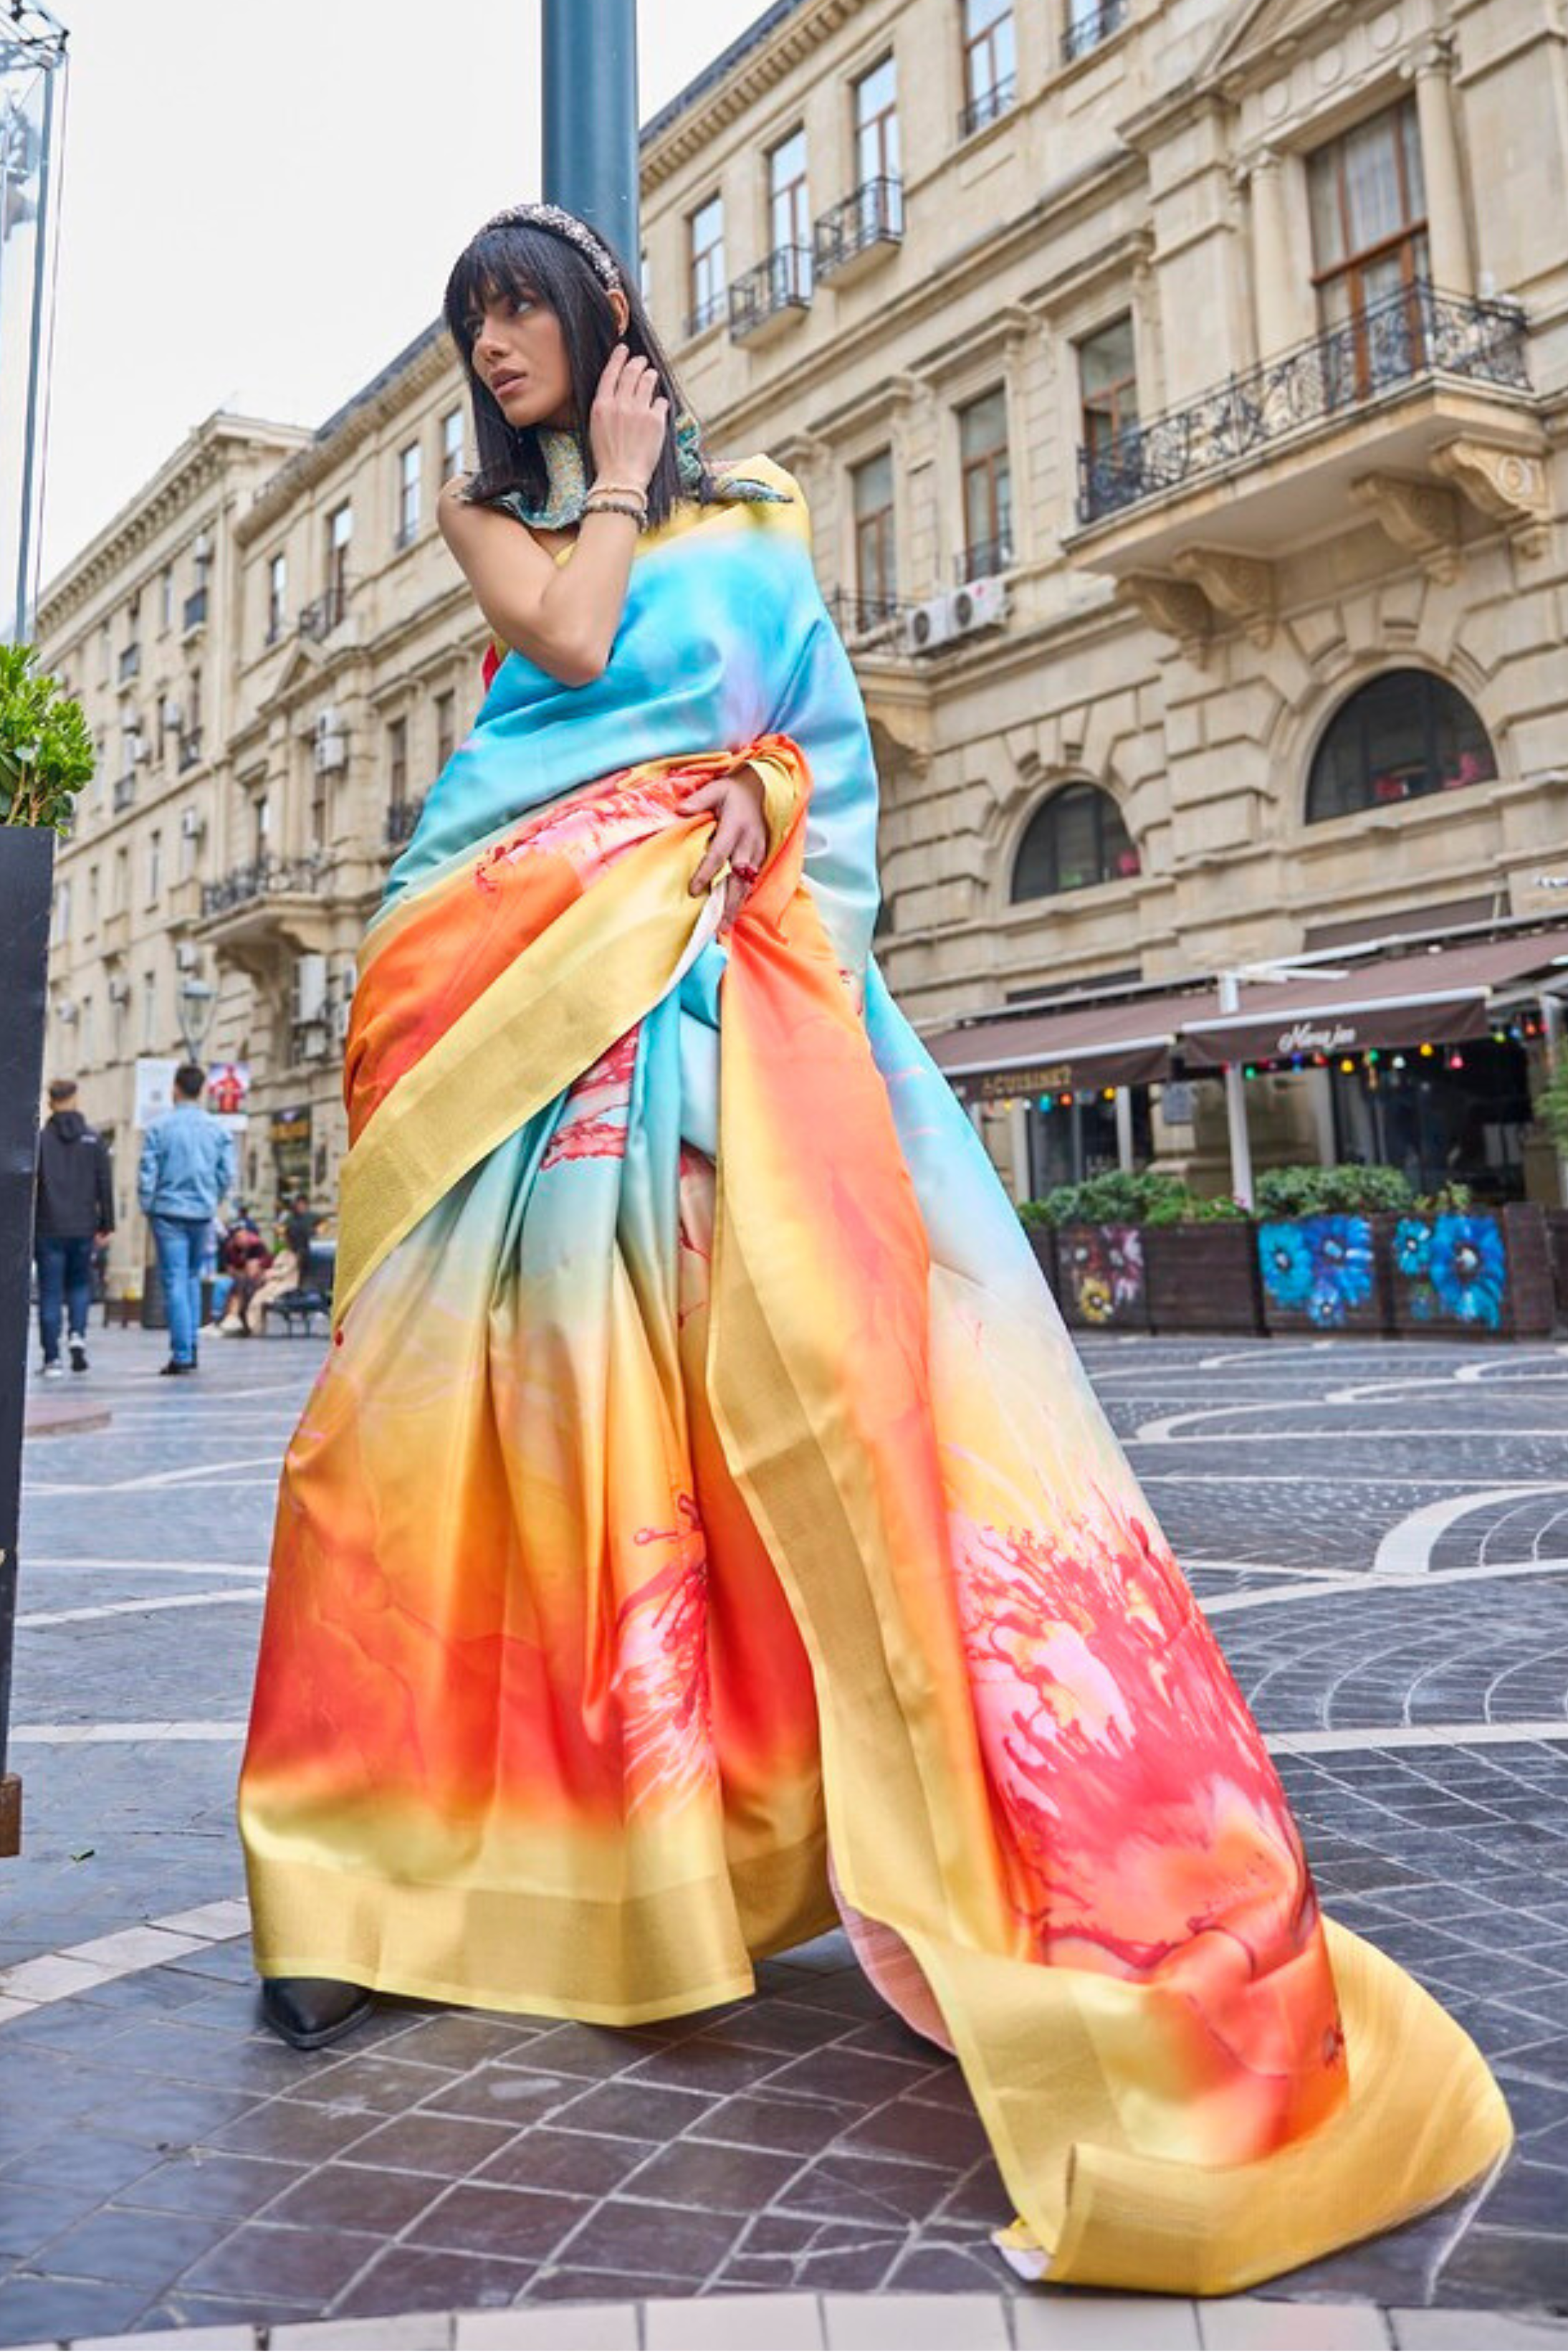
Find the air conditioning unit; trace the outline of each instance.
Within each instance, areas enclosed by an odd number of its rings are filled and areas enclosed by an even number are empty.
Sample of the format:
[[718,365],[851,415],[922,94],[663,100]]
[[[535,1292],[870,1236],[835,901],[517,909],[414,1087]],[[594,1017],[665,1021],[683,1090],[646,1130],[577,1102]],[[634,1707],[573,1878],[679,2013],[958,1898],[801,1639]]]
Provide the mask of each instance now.
[[934,651],[947,642],[955,633],[951,597],[943,595],[915,605],[906,617],[904,625],[904,641],[906,649],[916,654]]
[[211,533],[203,528],[196,535],[192,547],[193,558],[197,564],[204,564],[210,561],[213,551]]
[[296,1025],[302,1025],[320,1021],[323,1017],[327,995],[328,962],[325,954],[311,951],[296,957],[293,971],[291,1018]]
[[200,951],[193,944],[183,942],[176,945],[175,955],[176,970],[183,973],[194,973],[200,967]]
[[110,980],[108,986],[108,997],[110,1004],[118,1006],[130,1003],[131,992],[130,982],[122,977],[114,977]]
[[57,1018],[62,1024],[68,1026],[76,1026],[79,1020],[79,1009],[74,1001],[66,1000],[59,1003],[56,1008]]
[[171,698],[163,701],[161,713],[162,722],[167,730],[178,730],[183,727],[183,707],[179,701]]
[[131,732],[126,737],[126,754],[128,761],[133,765],[145,761],[150,757],[150,747],[144,737],[139,732]]
[[1005,580],[991,575],[970,582],[954,592],[950,599],[954,635],[1002,625],[1009,612],[1009,592]]
[[313,735],[316,768],[320,772],[340,769],[347,764],[347,738],[341,728],[340,717],[337,710],[330,709],[320,713],[315,721]]
[[188,841],[198,842],[204,838],[206,831],[206,818],[204,812],[193,806],[183,813],[181,820],[181,831],[182,838]]

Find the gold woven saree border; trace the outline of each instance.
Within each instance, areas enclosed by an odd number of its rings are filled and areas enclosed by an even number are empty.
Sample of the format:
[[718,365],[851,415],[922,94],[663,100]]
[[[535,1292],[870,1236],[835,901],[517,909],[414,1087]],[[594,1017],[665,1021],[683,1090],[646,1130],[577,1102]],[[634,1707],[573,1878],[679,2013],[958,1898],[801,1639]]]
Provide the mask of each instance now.
[[[379,1108],[342,1162],[333,1321],[338,1326],[377,1268],[460,1179],[558,1096],[645,1015],[677,982],[716,902],[693,898],[688,886],[706,829],[676,824],[628,850],[548,926],[427,1050]],[[774,748],[744,751],[736,762],[754,767],[762,781],[771,853],[784,844],[806,795],[804,763],[781,741]]]

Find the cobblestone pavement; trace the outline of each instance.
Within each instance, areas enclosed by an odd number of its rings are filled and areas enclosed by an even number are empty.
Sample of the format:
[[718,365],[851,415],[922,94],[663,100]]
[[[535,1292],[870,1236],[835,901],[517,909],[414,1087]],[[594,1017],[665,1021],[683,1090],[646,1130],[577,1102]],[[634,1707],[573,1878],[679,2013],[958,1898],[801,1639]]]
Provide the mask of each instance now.
[[[752,2002],[630,2033],[391,2003],[340,2053],[290,2053],[257,2028],[231,1811],[279,1454],[319,1358],[319,1342],[209,1342],[200,1381],[160,1383],[153,1339],[94,1334],[91,1391],[114,1407],[109,1430],[41,1439],[28,1450],[13,1762],[26,1781],[26,1853],[0,1866],[0,2343],[204,2323],[289,2323],[546,2300],[628,2301],[736,2293],[1013,2294],[987,2237],[1007,2203],[956,2069],[883,2011],[835,1936],[763,1966]],[[1260,2290],[1265,2298],[1377,2306],[1568,2310],[1568,1349],[1092,1340],[1089,1368],[1279,1758],[1329,1908],[1411,1969],[1471,2031],[1503,2079],[1522,2137],[1491,2192]],[[1050,2296],[1021,2289],[1008,2326],[1029,2343]]]

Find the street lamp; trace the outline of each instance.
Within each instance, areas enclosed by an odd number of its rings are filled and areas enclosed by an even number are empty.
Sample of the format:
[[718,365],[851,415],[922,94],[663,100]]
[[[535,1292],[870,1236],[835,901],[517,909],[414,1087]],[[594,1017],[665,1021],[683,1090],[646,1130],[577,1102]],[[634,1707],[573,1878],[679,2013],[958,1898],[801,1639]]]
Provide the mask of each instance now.
[[620,249],[633,273],[639,266],[639,157],[637,126],[637,59],[635,0],[543,0],[543,175],[546,198],[586,220]]
[[186,974],[181,980],[177,998],[180,1028],[188,1063],[198,1064],[215,1011],[216,989],[195,974]]

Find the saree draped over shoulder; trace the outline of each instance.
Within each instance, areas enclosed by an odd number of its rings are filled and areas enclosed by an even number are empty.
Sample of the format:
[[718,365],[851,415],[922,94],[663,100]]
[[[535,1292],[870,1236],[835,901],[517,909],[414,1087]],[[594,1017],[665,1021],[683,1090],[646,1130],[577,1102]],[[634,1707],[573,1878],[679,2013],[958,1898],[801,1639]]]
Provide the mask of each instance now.
[[[746,1994],[755,1960],[844,1918],[872,1977],[911,2020],[955,2048],[1020,2219],[1013,2235],[1054,2280],[1186,2293],[1230,2292],[1414,2215],[1480,2177],[1510,2143],[1508,2112],[1473,2044],[1391,1960],[1321,1916],[1299,1836],[1260,1737],[1090,1390],[981,1144],[868,960],[874,906],[875,782],[862,706],[814,581],[805,507],[789,476],[757,461],[777,501],[686,507],[642,546],[607,671],[570,690],[513,653],[436,784],[366,939],[351,1032],[334,1343],[287,1455],[241,1806],[259,1968],[450,2001],[628,2025]],[[729,940],[688,887],[712,824],[678,803],[745,758],[765,781],[770,855]]]

